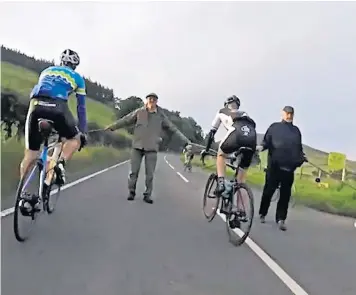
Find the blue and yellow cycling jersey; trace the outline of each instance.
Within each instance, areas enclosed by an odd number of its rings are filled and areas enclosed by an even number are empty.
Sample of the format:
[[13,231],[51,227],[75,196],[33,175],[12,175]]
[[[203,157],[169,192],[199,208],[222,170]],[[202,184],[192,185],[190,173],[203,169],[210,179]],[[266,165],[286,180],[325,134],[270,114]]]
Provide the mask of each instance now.
[[86,113],[85,100],[86,92],[85,81],[83,77],[79,74],[70,68],[65,66],[50,66],[42,71],[39,78],[38,83],[34,87],[31,93],[30,97],[47,97],[55,99],[59,99],[67,101],[70,95],[74,92],[76,93],[77,101],[77,113],[79,124],[79,128],[81,132],[85,132],[87,123],[86,120]]

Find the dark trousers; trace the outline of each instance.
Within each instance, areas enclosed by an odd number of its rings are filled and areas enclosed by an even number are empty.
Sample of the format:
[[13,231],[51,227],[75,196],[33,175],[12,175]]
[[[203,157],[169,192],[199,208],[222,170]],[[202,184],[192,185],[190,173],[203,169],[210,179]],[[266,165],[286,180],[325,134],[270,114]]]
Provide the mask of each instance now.
[[153,182],[154,174],[156,166],[157,158],[157,152],[153,151],[146,151],[139,149],[133,148],[131,152],[131,167],[129,175],[128,184],[128,188],[131,194],[135,194],[137,182],[143,157],[145,157],[145,169],[146,179],[145,183],[146,185],[146,189],[143,196],[150,197],[153,189]]
[[265,216],[267,215],[271,200],[272,197],[279,185],[280,185],[280,197],[278,201],[277,206],[275,217],[276,221],[281,220],[286,220],[288,211],[288,207],[290,199],[292,187],[294,180],[294,171],[290,171],[282,170],[279,167],[271,166],[266,171],[265,183],[261,200],[259,212],[260,215]]

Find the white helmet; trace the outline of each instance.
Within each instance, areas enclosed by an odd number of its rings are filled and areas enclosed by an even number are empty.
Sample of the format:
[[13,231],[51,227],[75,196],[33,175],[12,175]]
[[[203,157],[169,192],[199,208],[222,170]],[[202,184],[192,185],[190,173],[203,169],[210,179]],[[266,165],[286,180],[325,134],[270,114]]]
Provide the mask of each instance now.
[[80,63],[80,59],[78,54],[74,51],[70,49],[67,49],[63,51],[60,57],[61,65],[64,65],[72,67],[74,70]]

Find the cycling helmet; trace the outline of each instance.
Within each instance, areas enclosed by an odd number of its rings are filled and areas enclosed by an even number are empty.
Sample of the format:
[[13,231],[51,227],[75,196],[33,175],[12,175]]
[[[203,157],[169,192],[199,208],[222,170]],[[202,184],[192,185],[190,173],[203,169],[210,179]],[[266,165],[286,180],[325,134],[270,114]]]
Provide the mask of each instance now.
[[233,102],[236,102],[239,108],[240,104],[240,101],[238,97],[234,95],[231,95],[233,96],[227,98],[224,103],[224,107],[225,107],[229,104]]
[[80,59],[78,54],[74,51],[70,49],[65,49],[62,53],[60,57],[61,65],[65,65],[70,67],[73,69],[75,69],[80,63]]

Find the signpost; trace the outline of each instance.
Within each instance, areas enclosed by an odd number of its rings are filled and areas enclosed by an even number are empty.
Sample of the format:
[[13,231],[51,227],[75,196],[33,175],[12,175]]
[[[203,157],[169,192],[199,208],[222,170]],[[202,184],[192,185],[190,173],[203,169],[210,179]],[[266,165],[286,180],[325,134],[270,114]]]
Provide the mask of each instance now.
[[345,179],[346,173],[346,155],[341,153],[334,152],[330,152],[328,158],[328,165],[329,171],[337,171],[342,170],[342,181],[346,180]]

